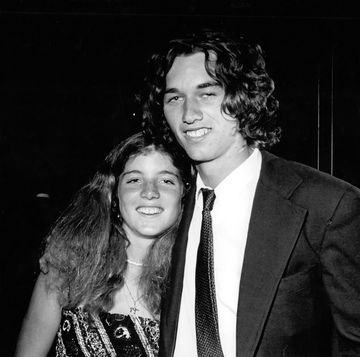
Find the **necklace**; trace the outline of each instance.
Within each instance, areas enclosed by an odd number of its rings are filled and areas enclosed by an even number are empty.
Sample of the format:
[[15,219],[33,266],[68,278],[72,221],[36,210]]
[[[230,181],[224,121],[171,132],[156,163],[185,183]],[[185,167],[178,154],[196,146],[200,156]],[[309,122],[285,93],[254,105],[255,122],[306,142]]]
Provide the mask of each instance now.
[[144,264],[142,263],[137,262],[129,259],[129,258],[126,259],[127,263],[128,263],[132,265],[140,267],[144,266]]
[[128,294],[133,302],[133,305],[129,304],[129,302],[128,302],[130,310],[130,313],[136,315],[139,310],[137,307],[137,303],[140,301],[143,296],[143,294],[139,296],[135,299],[131,292],[131,291],[128,286],[126,281],[124,278],[124,284],[128,292]]

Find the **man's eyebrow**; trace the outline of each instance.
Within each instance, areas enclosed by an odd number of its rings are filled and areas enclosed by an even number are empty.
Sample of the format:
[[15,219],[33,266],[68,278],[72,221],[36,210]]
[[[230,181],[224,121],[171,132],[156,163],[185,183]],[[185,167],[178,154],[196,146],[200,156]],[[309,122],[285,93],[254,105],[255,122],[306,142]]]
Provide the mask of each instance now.
[[178,89],[174,88],[169,88],[164,91],[164,95],[171,93],[178,93],[179,91]]
[[[196,86],[196,89],[203,89],[211,87],[220,87],[220,85],[219,83],[215,81],[210,81],[212,82],[207,82],[201,83]],[[167,88],[164,93],[164,95],[166,94],[173,93],[177,93],[181,92],[180,90],[174,87],[170,88]]]
[[203,89],[211,87],[220,87],[220,84],[219,83],[215,81],[210,81],[212,82],[207,82],[199,84],[197,87],[199,89]]

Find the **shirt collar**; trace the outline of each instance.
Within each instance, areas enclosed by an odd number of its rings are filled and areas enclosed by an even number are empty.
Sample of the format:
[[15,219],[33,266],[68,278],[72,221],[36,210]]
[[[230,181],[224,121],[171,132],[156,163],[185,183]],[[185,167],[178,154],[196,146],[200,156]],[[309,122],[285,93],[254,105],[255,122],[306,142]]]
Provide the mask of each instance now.
[[[247,184],[254,180],[257,180],[260,174],[262,159],[259,149],[255,148],[248,158],[243,162],[236,168],[226,177],[219,184],[214,190],[217,197],[227,193],[231,189],[242,190],[246,188]],[[196,182],[196,198],[198,201],[200,195],[200,191],[202,188],[213,189],[207,186],[206,187],[198,172]]]

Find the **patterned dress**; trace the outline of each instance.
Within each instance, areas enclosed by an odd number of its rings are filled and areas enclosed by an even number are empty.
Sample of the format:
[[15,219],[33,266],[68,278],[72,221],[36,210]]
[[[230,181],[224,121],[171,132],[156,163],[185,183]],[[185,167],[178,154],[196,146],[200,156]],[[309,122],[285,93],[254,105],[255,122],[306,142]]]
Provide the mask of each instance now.
[[63,309],[61,321],[59,329],[57,333],[56,352],[56,357],[71,357],[75,356],[98,357],[118,356],[139,357],[156,357],[158,353],[159,325],[157,321],[132,315],[114,314],[103,311],[97,315],[88,313],[80,307],[73,309]]

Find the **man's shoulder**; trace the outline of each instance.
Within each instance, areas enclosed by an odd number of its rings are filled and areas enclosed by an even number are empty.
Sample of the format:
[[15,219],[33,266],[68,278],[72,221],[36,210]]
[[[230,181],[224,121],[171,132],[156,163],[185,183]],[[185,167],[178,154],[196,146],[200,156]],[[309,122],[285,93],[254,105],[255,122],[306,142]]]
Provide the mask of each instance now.
[[360,190],[352,184],[334,176],[299,162],[288,160],[270,153],[266,151],[262,151],[264,166],[266,166],[265,171],[275,176],[278,175],[284,180],[289,180],[292,176],[292,180],[298,182],[297,187],[301,190],[306,190],[315,194],[322,194],[327,193],[331,195],[337,194],[341,194],[345,191],[353,191],[360,195]]

